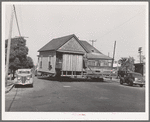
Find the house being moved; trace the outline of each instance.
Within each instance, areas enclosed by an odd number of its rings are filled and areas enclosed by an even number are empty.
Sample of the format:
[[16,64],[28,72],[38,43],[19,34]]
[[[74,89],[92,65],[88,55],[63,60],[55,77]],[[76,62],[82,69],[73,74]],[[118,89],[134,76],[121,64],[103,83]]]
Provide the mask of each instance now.
[[104,69],[107,67],[108,69],[111,65],[108,63],[112,61],[112,58],[109,57],[103,54],[91,45],[88,42],[79,40],[73,33],[72,35],[70,35],[58,38],[53,39],[44,46],[39,50],[37,51],[39,52],[38,59],[38,72],[40,72],[42,74],[49,74],[56,76],[72,76],[83,75],[89,67],[95,69]]

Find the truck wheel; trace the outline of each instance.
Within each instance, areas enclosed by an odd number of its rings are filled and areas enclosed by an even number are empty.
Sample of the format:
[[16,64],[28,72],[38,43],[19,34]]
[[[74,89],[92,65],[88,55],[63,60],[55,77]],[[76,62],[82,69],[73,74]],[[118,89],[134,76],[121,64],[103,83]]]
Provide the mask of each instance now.
[[141,87],[143,87],[142,83],[140,86]]
[[132,86],[133,86],[133,80],[131,78],[129,81],[129,85]]
[[124,80],[124,78],[120,77],[120,84],[123,84]]
[[120,83],[122,86],[123,82],[123,79],[120,79]]

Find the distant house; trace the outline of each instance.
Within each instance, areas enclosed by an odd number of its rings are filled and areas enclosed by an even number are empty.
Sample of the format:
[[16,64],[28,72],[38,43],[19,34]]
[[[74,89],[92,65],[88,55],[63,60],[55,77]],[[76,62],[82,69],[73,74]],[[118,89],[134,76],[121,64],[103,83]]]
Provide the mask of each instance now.
[[111,68],[112,58],[108,56],[105,55],[98,50],[86,41],[81,41],[84,47],[86,48],[87,52],[84,56],[86,57],[84,58],[88,60],[87,62],[87,66],[91,68],[90,69],[94,70],[98,70],[98,71],[102,70],[106,70],[112,68],[112,66]]
[[72,35],[70,35],[58,38],[53,39],[40,49],[37,51],[39,52],[38,59],[38,71],[42,73],[47,73],[55,75],[63,76],[67,76],[82,75],[86,68],[90,66],[91,67],[103,67],[108,66],[108,61],[112,60],[113,59],[103,54],[91,45],[88,42],[79,40],[73,33]]

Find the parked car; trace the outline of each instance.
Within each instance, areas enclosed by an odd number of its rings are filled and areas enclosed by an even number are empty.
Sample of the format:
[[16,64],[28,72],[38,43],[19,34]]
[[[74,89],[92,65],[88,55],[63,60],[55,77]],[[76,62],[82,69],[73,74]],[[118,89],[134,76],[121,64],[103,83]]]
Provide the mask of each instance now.
[[33,87],[33,77],[32,70],[30,69],[18,69],[16,72],[15,85],[15,86],[18,85],[31,85],[29,86]]
[[145,80],[143,78],[142,74],[134,72],[130,72],[126,73],[123,77],[120,77],[120,84],[126,83],[131,86],[133,86],[135,84],[136,85],[140,85],[138,86],[143,87],[144,84],[145,86]]

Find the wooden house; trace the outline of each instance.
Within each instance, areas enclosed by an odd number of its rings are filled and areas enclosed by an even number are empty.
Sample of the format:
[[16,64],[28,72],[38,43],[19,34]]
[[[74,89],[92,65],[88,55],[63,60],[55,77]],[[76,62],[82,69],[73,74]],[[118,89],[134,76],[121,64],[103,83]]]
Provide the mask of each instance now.
[[[37,51],[39,52],[38,59],[38,72],[40,72],[43,74],[49,74],[61,76],[70,76],[83,75],[83,73],[88,66],[88,58],[90,63],[94,60],[96,63],[96,60],[103,59],[111,60],[113,59],[109,57],[104,55],[99,51],[91,45],[88,42],[79,40],[73,33],[72,35],[70,35],[58,38],[53,39],[44,46],[39,50]],[[86,61],[87,61],[85,64],[85,59],[87,59]],[[96,57],[95,55],[96,53]]]
[[111,65],[113,59],[112,58],[101,53],[101,52],[91,45],[86,41],[81,41],[81,42],[84,46],[86,48],[87,52],[84,56],[85,57],[84,59],[88,61],[86,61],[87,63],[87,67],[89,67],[85,70],[89,70],[87,69],[89,68],[95,71],[101,71],[101,72],[105,70],[107,70],[111,68],[112,68]]

